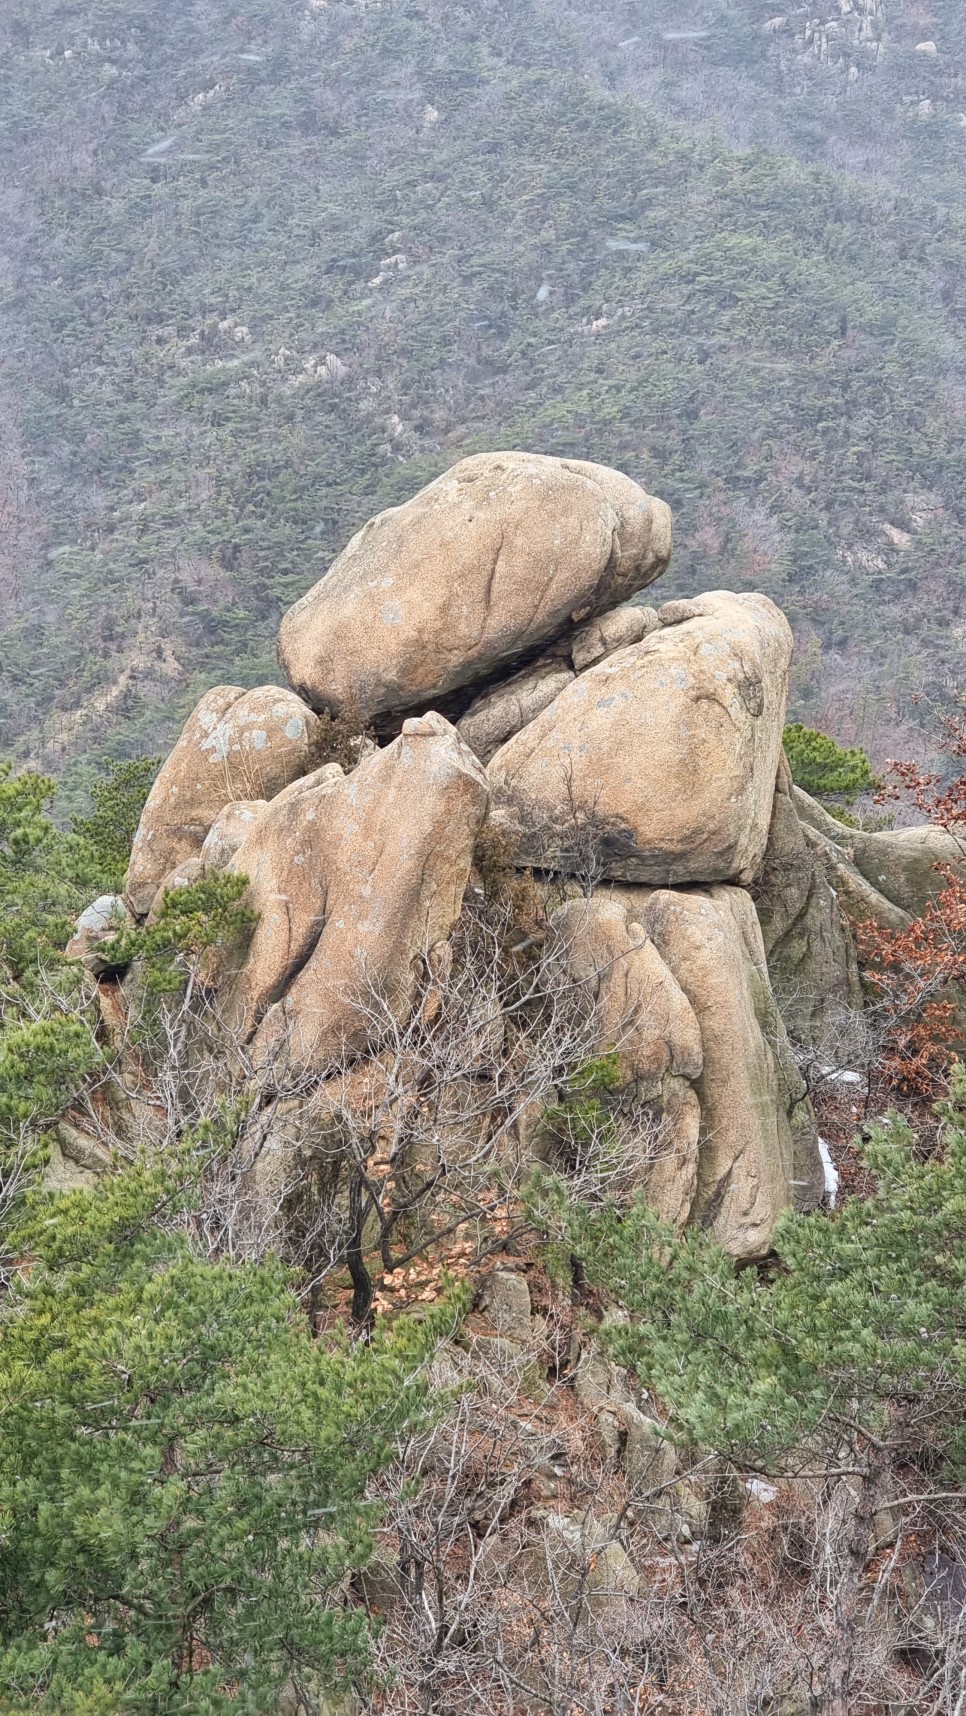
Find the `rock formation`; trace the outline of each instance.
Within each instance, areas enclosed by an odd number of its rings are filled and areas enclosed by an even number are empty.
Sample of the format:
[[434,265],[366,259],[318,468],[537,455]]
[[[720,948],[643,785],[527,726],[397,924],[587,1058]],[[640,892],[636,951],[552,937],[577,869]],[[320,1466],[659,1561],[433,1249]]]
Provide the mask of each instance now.
[[766,845],[785,714],[792,639],[788,623],[766,596],[717,593],[659,609],[659,628],[583,672],[493,757],[489,769],[498,808],[519,831],[519,857],[545,868],[578,871],[588,863],[590,844],[604,876],[660,885],[725,880],[748,884],[760,869]]
[[667,566],[672,548],[669,508],[620,473],[589,463],[514,452],[485,454],[465,459],[406,503],[374,518],[353,538],[327,574],[283,618],[279,640],[279,659],[288,679],[310,704],[336,712],[352,706],[363,722],[425,708],[459,689],[480,685],[652,582]]
[[189,859],[199,856],[212,824],[221,811],[234,801],[268,799],[311,768],[319,723],[311,711],[291,691],[268,685],[249,692],[237,686],[218,686],[207,693],[195,709],[152,788],[134,842],[126,886],[128,902],[138,917],[147,913],[163,880]]
[[812,844],[799,817],[790,771],[783,755],[779,771],[764,862],[753,887],[769,970],[786,1024],[800,1042],[831,1043],[841,1031],[843,1018],[861,1006],[861,991],[855,949],[841,900],[843,872],[839,861],[817,846],[821,836]]
[[[263,1066],[282,1063],[301,1083],[287,1126],[311,1103],[319,1125],[333,1075],[379,1082],[376,1017],[401,1029],[444,990],[457,931],[495,862],[509,900],[526,893],[530,921],[491,943],[497,961],[550,957],[556,987],[579,997],[593,1024],[586,1052],[613,1058],[622,1113],[639,1129],[640,1172],[652,1203],[669,1222],[705,1224],[736,1257],[765,1256],[782,1209],[818,1202],[825,1186],[812,1113],[786,1031],[814,1048],[862,1003],[848,919],[904,925],[938,886],[934,864],[960,854],[932,829],[870,835],[847,829],[792,786],[781,748],[792,638],[786,619],[764,595],[716,592],[650,609],[632,599],[666,568],[672,539],[668,508],[622,474],[582,462],[508,452],[467,458],[404,505],[371,520],[281,624],[280,659],[295,689],[218,687],[201,699],[150,793],[135,841],[124,900],[101,899],[81,918],[70,950],[96,976],[106,969],[100,946],[118,928],[157,913],[166,888],[220,872],[244,876],[253,929],[206,972],[218,1030]],[[501,1081],[526,1045],[526,1031],[476,994],[463,987],[472,1053],[448,1079]],[[379,742],[359,742],[351,769],[322,760],[325,725],[312,708],[373,725]],[[518,1140],[540,1135],[540,1103],[512,1123]]]
[[806,838],[843,877],[843,907],[856,922],[870,917],[887,928],[904,928],[911,918],[921,914],[928,900],[941,890],[943,883],[937,866],[960,866],[964,856],[963,843],[946,830],[931,825],[884,832],[866,832],[843,825],[799,787],[791,791]]
[[364,1049],[369,1015],[381,1005],[395,1015],[408,1008],[421,958],[431,963],[440,956],[459,916],[477,836],[487,811],[488,795],[483,769],[446,720],[434,713],[407,721],[399,738],[361,763],[347,778],[331,763],[269,804],[230,859],[230,868],[250,879],[246,902],[259,914],[245,963],[225,987],[225,1018],[248,1039],[288,1037],[290,1057],[302,1068],[322,1070],[335,1054]]

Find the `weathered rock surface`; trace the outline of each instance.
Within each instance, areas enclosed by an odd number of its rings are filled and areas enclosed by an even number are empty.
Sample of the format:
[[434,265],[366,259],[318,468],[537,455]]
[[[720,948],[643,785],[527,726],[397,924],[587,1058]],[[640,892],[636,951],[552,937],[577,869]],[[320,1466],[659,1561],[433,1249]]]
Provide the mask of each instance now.
[[112,1169],[110,1151],[64,1117],[51,1130],[48,1136],[49,1155],[44,1177],[46,1187],[56,1191],[93,1190],[100,1179]]
[[725,880],[749,883],[760,869],[766,847],[784,721],[792,637],[785,617],[765,596],[716,593],[661,608],[661,628],[585,672],[494,756],[488,768],[501,818],[517,833],[520,860],[575,874],[590,866],[609,878],[657,884]]
[[778,1215],[794,1201],[817,1202],[824,1184],[813,1119],[768,979],[762,936],[750,895],[739,887],[718,887],[647,891],[622,887],[610,890],[642,923],[695,1011],[701,1032],[704,1064],[695,1082],[701,1113],[696,1192],[689,1219],[707,1226],[730,1254],[750,1259],[767,1254]]
[[325,576],[283,617],[278,655],[289,682],[313,705],[337,711],[353,706],[364,721],[418,709],[459,688],[479,685],[594,615],[618,604],[661,575],[672,552],[669,508],[619,472],[587,462],[505,451],[466,458],[406,503],[376,516],[353,538]]
[[940,827],[929,825],[889,831],[868,832],[843,825],[800,788],[793,788],[794,801],[801,821],[836,846],[844,861],[855,868],[874,892],[908,918],[920,916],[929,900],[940,892],[945,884],[937,865],[961,868],[966,857],[966,842]]
[[660,626],[657,612],[652,608],[634,604],[624,604],[589,622],[576,633],[571,644],[571,657],[575,670],[579,673],[618,650],[639,641]]
[[[858,997],[854,952],[840,913],[867,896],[904,922],[908,903],[934,890],[935,831],[860,837],[798,801],[779,765],[792,640],[786,620],[765,596],[719,592],[650,609],[630,599],[664,570],[672,546],[669,510],[620,473],[582,462],[509,452],[467,459],[404,505],[373,519],[282,623],[279,654],[293,682],[314,706],[372,721],[385,746],[362,740],[351,773],[319,761],[328,727],[294,691],[218,686],[199,703],[149,795],[133,850],[125,899],[138,920],[158,913],[163,891],[221,871],[246,876],[254,924],[204,968],[226,1042],[243,1040],[262,1061],[277,1055],[296,1076],[299,1098],[277,1136],[272,1174],[321,1127],[321,1092],[343,1055],[356,1073],[379,1065],[379,1025],[408,1018],[421,978],[433,977],[436,1007],[479,831],[494,799],[499,853],[572,879],[571,898],[551,911],[551,936],[563,942],[570,976],[594,1001],[600,1051],[617,1050],[620,1118],[652,1203],[672,1223],[703,1222],[736,1257],[763,1256],[782,1208],[818,1199],[825,1184],[811,1116],[769,981],[765,950],[800,1034],[813,1038]],[[531,1324],[525,1279],[492,1277],[495,1352]],[[97,901],[71,947],[97,973],[111,902]],[[497,1011],[476,1033],[494,1063],[511,1035]],[[541,1100],[525,1116],[536,1141],[545,1108]],[[765,942],[749,892],[755,884]]]
[[553,657],[510,677],[475,699],[457,725],[460,735],[485,764],[503,743],[529,723],[575,679],[574,673],[561,657]]
[[754,894],[770,976],[787,1027],[799,1041],[815,1046],[834,1043],[849,1016],[863,1005],[854,942],[822,856],[809,844],[796,811],[789,767],[783,754],[777,782],[770,830],[763,868],[755,884]]
[[682,1227],[690,1214],[696,1192],[700,1107],[692,1085],[702,1069],[703,1053],[700,1030],[693,1008],[641,924],[622,902],[599,894],[589,899],[573,899],[551,914],[552,929],[565,943],[569,972],[594,1004],[601,1052],[616,1050],[622,1085],[632,1089],[641,1128],[641,1156],[649,1199],[662,1218]]
[[134,920],[121,897],[113,894],[101,895],[80,914],[76,921],[74,933],[65,951],[66,957],[80,960],[87,970],[97,977],[111,968],[111,962],[104,957],[103,948],[123,929],[133,926]]
[[204,873],[225,871],[238,848],[251,831],[267,805],[267,800],[254,800],[239,800],[225,806],[212,823],[201,849],[200,859]]
[[600,895],[568,901],[551,915],[551,924],[566,946],[569,970],[577,983],[586,984],[599,1022],[601,1049],[616,1049],[625,1082],[636,1081],[649,1086],[669,1072],[692,1079],[700,1075],[703,1059],[700,1029],[692,1007],[644,929],[619,899]]
[[226,987],[223,1003],[226,1020],[249,1039],[257,1032],[263,1048],[284,1039],[289,1059],[306,1068],[323,1066],[334,1053],[365,1046],[372,1014],[403,1015],[410,1004],[421,961],[435,959],[459,916],[476,837],[487,810],[487,783],[481,765],[442,716],[432,714],[406,722],[399,738],[344,777],[324,768],[321,783],[289,792],[269,805],[232,859],[231,869],[250,878],[247,902],[259,915],[246,959]]
[[871,921],[886,930],[895,931],[907,928],[911,921],[910,915],[888,900],[874,888],[851,861],[843,848],[823,834],[812,823],[802,822],[802,828],[807,844],[820,860],[845,914],[851,924],[856,925]]
[[218,814],[232,801],[268,800],[312,767],[319,725],[317,718],[290,690],[269,685],[249,691],[237,686],[219,686],[208,692],[194,710],[150,791],[133,845],[125,892],[130,908],[139,917],[148,913],[162,880],[189,858],[200,857],[204,842]]
[[530,1292],[525,1276],[514,1271],[496,1268],[485,1279],[481,1294],[481,1301],[499,1335],[525,1346],[530,1340],[532,1332],[532,1312]]

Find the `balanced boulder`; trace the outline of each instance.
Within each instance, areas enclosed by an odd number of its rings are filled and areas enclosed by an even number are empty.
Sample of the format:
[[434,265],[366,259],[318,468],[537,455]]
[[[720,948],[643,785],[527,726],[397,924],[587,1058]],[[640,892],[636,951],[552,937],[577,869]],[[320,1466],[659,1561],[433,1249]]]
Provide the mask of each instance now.
[[572,874],[590,869],[599,876],[658,885],[725,880],[748,884],[760,869],[766,846],[785,714],[793,635],[782,613],[763,595],[717,592],[659,609],[660,628],[584,672],[490,760],[489,773],[500,815],[516,835],[519,860]]
[[336,713],[352,709],[365,722],[426,708],[461,688],[478,687],[653,581],[667,566],[671,550],[671,517],[668,507],[621,473],[592,463],[517,452],[499,452],[468,457],[401,506],[378,514],[355,535],[327,573],[284,617],[279,634],[279,659],[288,680],[311,705]]
[[317,717],[288,689],[268,685],[247,691],[237,686],[218,686],[209,691],[197,705],[160,772],[147,799],[134,840],[125,889],[127,902],[138,917],[146,915],[163,880],[190,858],[198,858],[213,823],[225,806],[235,801],[268,800],[312,767],[320,725]]

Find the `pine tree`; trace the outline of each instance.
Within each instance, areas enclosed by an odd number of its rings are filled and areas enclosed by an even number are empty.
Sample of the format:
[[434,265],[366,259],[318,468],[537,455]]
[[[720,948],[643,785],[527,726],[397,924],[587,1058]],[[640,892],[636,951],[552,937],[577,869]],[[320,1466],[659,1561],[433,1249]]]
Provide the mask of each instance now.
[[401,1326],[367,1346],[314,1342],[286,1271],[276,1262],[237,1266],[196,1255],[184,1219],[198,1171],[199,1140],[160,1163],[143,1163],[103,1182],[95,1193],[36,1194],[6,1240],[13,1264],[0,1332],[0,1706],[10,1716],[36,1710],[72,1716],[207,1716],[274,1711],[282,1687],[291,1680],[317,1690],[366,1665],[365,1616],[337,1601],[340,1583],[369,1556],[373,1514],[364,1497],[370,1477],[390,1460],[396,1436],[425,1418],[428,1398],[417,1366],[436,1335],[433,1323]]
[[146,798],[160,766],[161,759],[157,757],[142,757],[109,766],[106,778],[91,787],[92,812],[86,817],[72,817],[71,830],[89,845],[113,887],[120,888],[127,867],[132,843]]
[[844,1571],[835,1594],[834,1643],[825,1708],[833,1716],[849,1710],[849,1667],[864,1568],[890,1468],[924,1457],[952,1485],[966,1482],[966,1072],[956,1069],[951,1100],[942,1107],[944,1154],[924,1161],[912,1130],[896,1115],[873,1129],[866,1157],[879,1185],[868,1201],[850,1200],[834,1214],[787,1214],[780,1223],[768,1267],[740,1269],[706,1234],[693,1228],[679,1236],[659,1223],[642,1200],[625,1210],[612,1202],[595,1211],[572,1204],[563,1185],[543,1186],[538,1201],[544,1223],[569,1248],[591,1281],[613,1293],[631,1316],[600,1331],[616,1361],[631,1367],[667,1410],[667,1434],[681,1445],[709,1449],[738,1468],[781,1478],[818,1467],[847,1477],[851,1499],[842,1552]]
[[873,791],[877,784],[865,750],[860,747],[843,747],[827,734],[799,723],[792,723],[785,727],[783,743],[795,784],[814,797],[829,804],[847,807],[863,792]]

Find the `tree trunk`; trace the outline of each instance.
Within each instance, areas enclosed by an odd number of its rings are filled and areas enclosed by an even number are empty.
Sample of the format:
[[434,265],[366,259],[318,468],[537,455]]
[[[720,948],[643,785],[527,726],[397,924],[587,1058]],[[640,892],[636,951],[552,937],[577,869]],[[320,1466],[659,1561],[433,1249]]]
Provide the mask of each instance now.
[[825,1716],[850,1716],[853,1656],[862,1581],[872,1548],[874,1523],[887,1458],[885,1449],[879,1444],[870,1449],[866,1471],[859,1481],[858,1490],[844,1526],[844,1565],[835,1590],[833,1633],[829,1657],[827,1689],[822,1708]]

